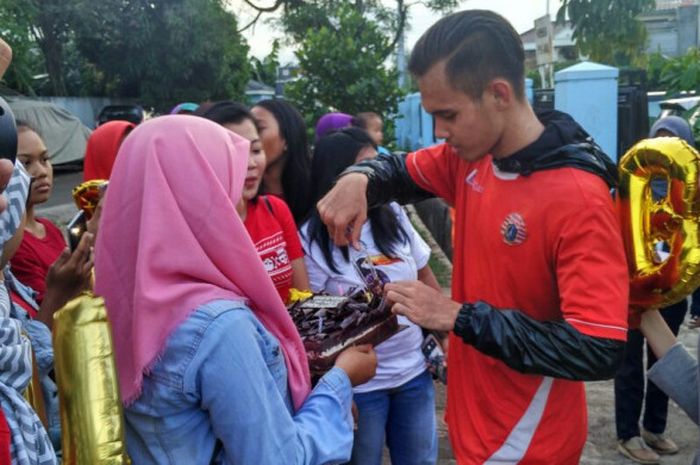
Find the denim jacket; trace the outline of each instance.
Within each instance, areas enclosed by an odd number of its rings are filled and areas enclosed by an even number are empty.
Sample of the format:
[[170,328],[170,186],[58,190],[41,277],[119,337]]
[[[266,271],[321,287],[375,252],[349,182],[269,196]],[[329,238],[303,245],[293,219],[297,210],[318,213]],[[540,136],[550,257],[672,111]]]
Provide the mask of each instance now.
[[351,408],[352,392],[348,376],[336,367],[324,376],[295,415],[287,385],[287,369],[278,342],[262,325],[250,310],[241,302],[218,300],[199,307],[171,334],[159,359],[144,378],[140,397],[125,409],[128,451],[135,465],[168,464],[207,465],[211,463],[245,465],[337,464],[349,461],[353,441]]

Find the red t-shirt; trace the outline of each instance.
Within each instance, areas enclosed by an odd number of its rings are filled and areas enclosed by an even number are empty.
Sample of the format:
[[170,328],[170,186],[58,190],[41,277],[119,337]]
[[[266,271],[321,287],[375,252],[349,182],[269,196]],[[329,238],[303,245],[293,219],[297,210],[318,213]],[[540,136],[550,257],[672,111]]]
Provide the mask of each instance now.
[[0,409],[0,464],[11,464],[11,433],[2,409]]
[[37,221],[44,225],[46,233],[44,239],[39,239],[28,231],[25,232],[21,245],[11,260],[11,268],[13,273],[18,280],[38,292],[37,302],[42,302],[46,289],[46,278],[49,268],[56,260],[67,246],[62,232],[50,221],[44,218],[37,218]]
[[270,276],[283,301],[287,302],[292,284],[292,261],[303,257],[303,252],[295,223],[289,208],[283,200],[273,195],[260,196],[254,201],[249,201],[247,207],[247,214],[244,224],[262,260],[266,270]]
[[[456,207],[456,224],[452,297],[459,302],[485,301],[497,308],[518,310],[539,321],[565,320],[583,334],[625,341],[629,280],[620,229],[607,186],[598,176],[573,168],[539,171],[525,177],[498,171],[489,157],[473,162],[464,161],[446,144],[411,153],[407,161],[410,175],[419,186],[440,196]],[[447,418],[452,446],[460,465],[495,463],[541,464],[546,463],[577,464],[587,436],[587,413],[583,383],[517,372],[501,361],[486,355],[450,334]]]

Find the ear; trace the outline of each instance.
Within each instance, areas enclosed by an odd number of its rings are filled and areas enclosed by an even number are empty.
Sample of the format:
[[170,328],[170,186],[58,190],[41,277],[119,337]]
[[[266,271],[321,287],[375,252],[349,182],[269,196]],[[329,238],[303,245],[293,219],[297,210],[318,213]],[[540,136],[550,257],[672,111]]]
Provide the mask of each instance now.
[[514,90],[511,84],[506,79],[496,78],[489,83],[486,90],[487,95],[493,100],[496,109],[501,110],[505,110],[511,107],[514,103],[516,98]]

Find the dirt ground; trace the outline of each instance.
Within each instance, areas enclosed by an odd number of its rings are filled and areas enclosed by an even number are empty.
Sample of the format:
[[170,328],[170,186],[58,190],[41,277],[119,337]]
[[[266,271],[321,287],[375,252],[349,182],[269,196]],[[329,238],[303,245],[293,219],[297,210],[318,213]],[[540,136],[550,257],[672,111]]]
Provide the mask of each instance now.
[[[636,463],[620,455],[616,449],[617,445],[614,420],[613,381],[603,381],[601,382],[591,382],[586,384],[589,417],[588,438],[580,464],[585,465],[633,465]],[[698,427],[692,423],[678,406],[670,401],[667,433],[680,446],[680,452],[676,455],[662,457],[661,465],[685,465],[691,463],[699,443]],[[443,385],[436,384],[438,392],[436,408],[439,420],[439,428],[438,432],[440,443],[438,465],[456,465],[450,449],[446,428],[442,421],[445,397]],[[681,341],[693,355],[697,353],[698,330],[688,329],[684,325],[679,336]],[[389,459],[385,458],[384,465],[391,464]]]

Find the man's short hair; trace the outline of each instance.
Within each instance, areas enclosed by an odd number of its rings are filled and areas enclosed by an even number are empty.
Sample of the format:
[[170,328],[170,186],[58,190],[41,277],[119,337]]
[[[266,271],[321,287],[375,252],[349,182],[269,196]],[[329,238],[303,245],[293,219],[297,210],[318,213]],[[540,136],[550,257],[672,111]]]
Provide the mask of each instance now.
[[461,90],[474,99],[480,98],[490,81],[496,78],[506,79],[513,86],[516,96],[521,100],[524,96],[524,51],[521,39],[510,23],[503,17],[491,11],[483,10],[468,10],[455,13],[441,19],[428,29],[417,42],[410,57],[409,70],[413,75],[419,78],[425,74],[436,64],[444,60],[446,74],[453,88]]

